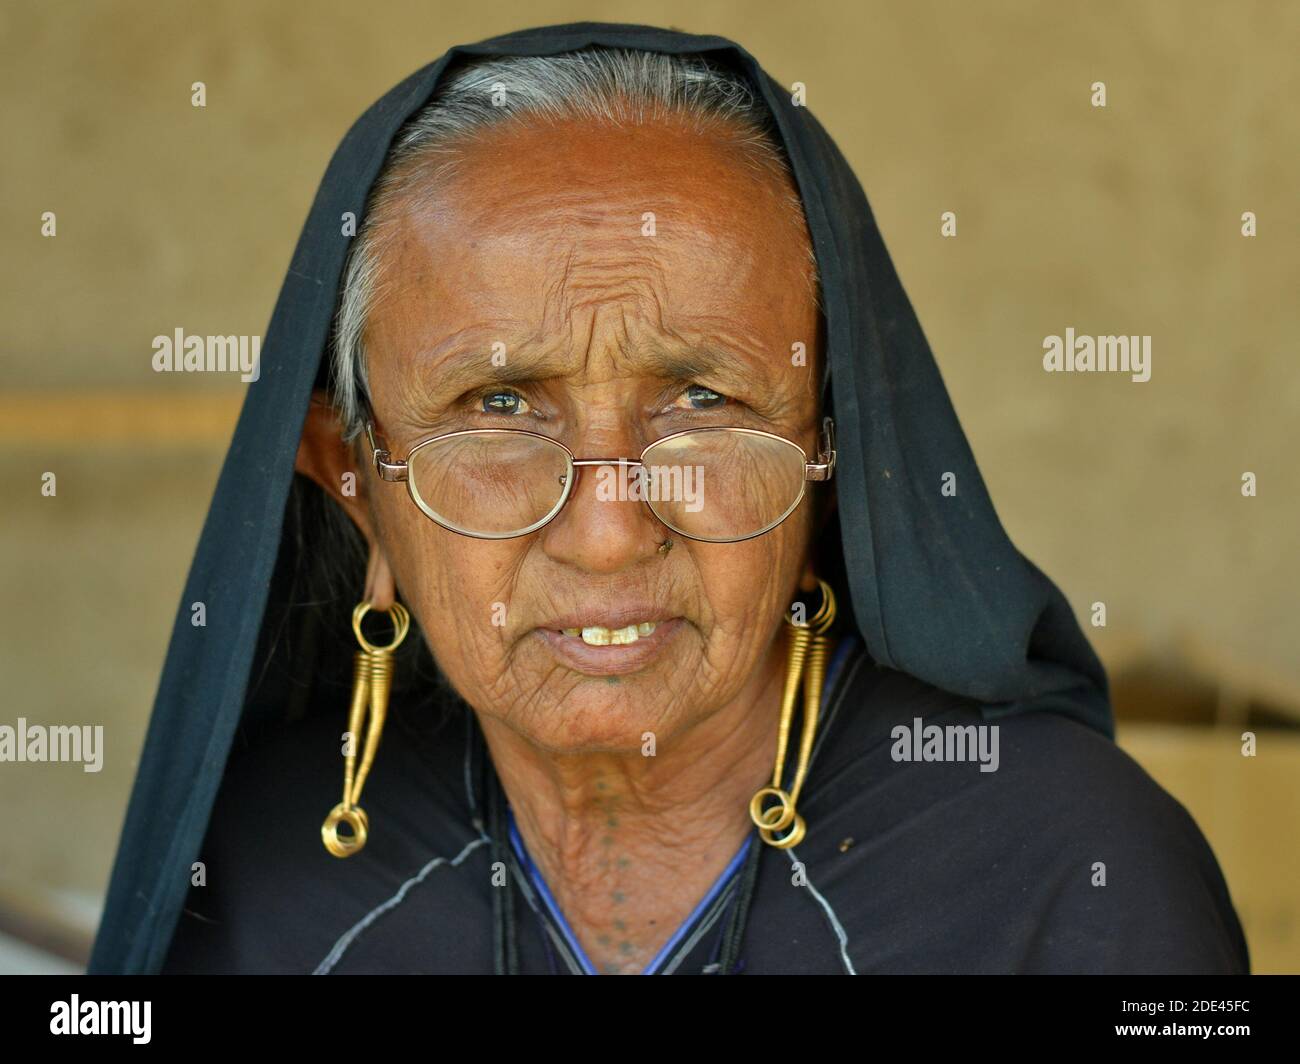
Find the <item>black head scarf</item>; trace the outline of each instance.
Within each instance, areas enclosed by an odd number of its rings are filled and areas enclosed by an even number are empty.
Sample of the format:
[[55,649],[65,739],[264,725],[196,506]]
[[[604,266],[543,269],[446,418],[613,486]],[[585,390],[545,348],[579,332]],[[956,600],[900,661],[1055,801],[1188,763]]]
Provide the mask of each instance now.
[[[349,210],[360,217],[397,129],[429,100],[450,62],[460,57],[556,54],[594,45],[706,56],[744,74],[758,89],[772,114],[802,198],[821,278],[825,321],[827,394],[836,423],[838,520],[830,525],[839,599],[875,662],[981,703],[986,719],[1033,711],[1061,712],[1113,738],[1105,674],[1058,588],[1013,546],[999,523],[925,337],[896,274],[859,181],[822,126],[743,49],[726,39],[631,25],[583,23],[527,30],[451,50],[383,95],[348,131],[329,164],[301,234],[263,343],[260,379],[249,387],[177,615],[90,966],[92,972],[154,972],[165,958],[235,737],[246,743],[257,718],[281,712],[291,693],[277,680],[289,655],[299,675],[331,668],[330,656],[310,639],[281,638],[300,619],[276,612],[277,584],[294,571],[303,538],[286,515],[298,445],[311,393],[326,381],[326,353],[349,244],[339,221]],[[205,603],[206,628],[192,625],[191,603]],[[945,473],[956,474],[956,496],[938,490]]]

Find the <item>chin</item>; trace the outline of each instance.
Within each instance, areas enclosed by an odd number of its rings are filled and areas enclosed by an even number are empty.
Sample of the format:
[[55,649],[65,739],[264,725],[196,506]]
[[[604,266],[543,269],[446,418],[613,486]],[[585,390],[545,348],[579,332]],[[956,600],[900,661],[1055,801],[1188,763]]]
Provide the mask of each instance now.
[[573,687],[560,703],[543,707],[531,707],[526,719],[512,722],[512,726],[532,743],[557,755],[602,753],[641,754],[651,732],[657,748],[677,726],[677,713],[670,707],[658,704],[666,693],[662,683],[651,677],[622,676],[615,685],[604,677],[587,677]]

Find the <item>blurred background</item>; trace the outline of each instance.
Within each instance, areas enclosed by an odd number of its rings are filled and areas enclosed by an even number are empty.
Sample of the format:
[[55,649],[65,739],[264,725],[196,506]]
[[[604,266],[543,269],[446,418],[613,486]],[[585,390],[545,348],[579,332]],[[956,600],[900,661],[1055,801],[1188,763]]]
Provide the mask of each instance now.
[[[0,866],[0,972],[80,971],[89,953],[176,608],[245,386],[236,375],[153,373],[151,338],[163,333],[262,335],[318,181],[343,132],[378,95],[449,47],[526,26],[582,20],[642,22],[732,37],[784,84],[805,83],[809,104],[855,167],[934,350],[1004,525],[1019,548],[1061,585],[1111,673],[1121,744],[1193,814],[1219,857],[1259,972],[1300,972],[1300,484],[1300,359],[1297,354],[1300,227],[1300,5],[1277,0],[1224,4],[1102,0],[1085,5],[933,2],[442,2],[40,2],[5,0],[0,5],[0,426],[3,724],[103,724],[107,753],[99,774],[75,764],[0,763],[0,799],[10,827]],[[1151,381],[1114,374],[1045,374],[1041,341],[1072,326],[1080,334],[1151,334]],[[956,212],[957,237],[939,235],[943,211]],[[57,497],[41,495],[41,475],[57,472]],[[194,81],[207,84],[207,107],[190,105]],[[1106,107],[1090,105],[1095,81],[1106,83]],[[56,213],[57,236],[41,236],[45,211]],[[1257,236],[1241,235],[1245,211],[1257,216]],[[1242,733],[1255,733],[1256,756],[1242,756]],[[1256,474],[1257,495],[1242,496],[1243,473]],[[1106,627],[1092,626],[1094,602],[1106,604]]]

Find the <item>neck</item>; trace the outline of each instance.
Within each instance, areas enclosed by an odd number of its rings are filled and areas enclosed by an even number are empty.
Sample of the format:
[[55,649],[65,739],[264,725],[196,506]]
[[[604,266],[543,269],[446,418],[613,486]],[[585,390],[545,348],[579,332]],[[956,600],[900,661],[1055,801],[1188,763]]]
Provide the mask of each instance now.
[[690,913],[753,830],[747,808],[754,791],[771,781],[786,664],[786,642],[778,637],[761,667],[732,701],[657,747],[653,758],[639,751],[557,755],[537,748],[520,735],[488,717],[479,718],[498,776],[513,810],[520,835],[576,937],[600,972],[639,972]]

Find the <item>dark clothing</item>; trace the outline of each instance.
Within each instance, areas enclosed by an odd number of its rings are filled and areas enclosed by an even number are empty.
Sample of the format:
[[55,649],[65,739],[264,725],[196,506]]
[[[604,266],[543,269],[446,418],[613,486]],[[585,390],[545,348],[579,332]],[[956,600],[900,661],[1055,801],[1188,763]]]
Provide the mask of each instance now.
[[[1027,714],[1000,720],[998,768],[982,773],[977,762],[895,761],[895,725],[984,725],[977,705],[875,664],[855,645],[830,693],[800,809],[809,834],[792,853],[752,840],[758,878],[736,968],[743,973],[941,972],[1244,973],[1249,969],[1246,944],[1215,858],[1188,813],[1113,742],[1058,713]],[[363,852],[342,861],[326,854],[318,830],[339,789],[341,713],[320,713],[232,759],[202,852],[208,886],[191,888],[164,972],[492,973],[492,854],[481,816],[490,766],[476,721],[467,707],[445,714],[440,725],[429,705],[394,707],[365,796],[372,832]],[[511,886],[518,909],[521,972],[580,972],[563,948],[511,850]],[[738,874],[697,917],[663,967],[666,974],[715,971],[722,929],[740,891]],[[1105,886],[1093,885],[1097,861],[1105,864]],[[795,861],[803,864],[805,885],[795,885]]]

